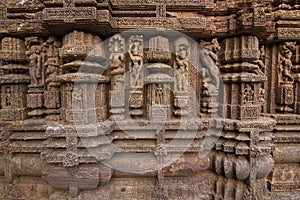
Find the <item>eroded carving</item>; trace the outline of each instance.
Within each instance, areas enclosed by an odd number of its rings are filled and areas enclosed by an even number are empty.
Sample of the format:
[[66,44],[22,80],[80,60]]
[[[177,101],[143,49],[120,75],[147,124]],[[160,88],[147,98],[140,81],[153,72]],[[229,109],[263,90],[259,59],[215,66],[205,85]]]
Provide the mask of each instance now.
[[137,36],[131,36],[129,40],[129,52],[130,60],[131,60],[129,68],[130,70],[130,87],[133,88],[137,87],[141,87],[143,83],[143,76],[142,78],[143,72],[142,74],[143,66],[143,37],[141,36],[135,35]]
[[[1,138],[0,153],[0,174],[7,179],[0,179],[0,186],[6,184],[0,195],[0,199],[48,199],[67,198],[90,199],[94,198],[115,199],[251,199],[289,198],[298,199],[299,175],[298,137],[299,114],[299,44],[291,41],[299,41],[299,4],[295,1],[202,1],[134,0],[116,1],[90,0],[20,1],[0,2],[1,39],[0,61],[0,86],[1,90],[0,125]],[[122,165],[127,162],[134,166],[130,156],[120,159],[121,154],[142,154],[146,152],[153,156],[157,166],[144,175],[115,171],[100,163],[104,161],[112,161]],[[170,30],[179,30],[198,41],[205,40],[198,49],[192,38],[169,34]],[[120,33],[126,29],[148,27],[148,31],[135,33]],[[199,148],[212,149],[206,157],[199,159]],[[201,145],[202,141],[211,137],[219,137],[219,141]],[[193,143],[185,150],[180,144],[190,138]],[[219,92],[225,93],[222,105],[216,104]],[[167,166],[163,163],[178,155],[178,159]],[[98,44],[110,36],[107,46]],[[96,157],[91,154],[90,148],[99,153]],[[221,69],[224,89],[218,73]],[[218,110],[223,113],[224,119],[217,116]],[[218,134],[213,127],[223,129]],[[114,181],[110,180],[114,173]]]
[[26,53],[28,57],[29,61],[29,72],[31,79],[31,86],[43,86],[45,82],[45,71],[44,60],[43,45],[43,41],[41,38],[35,37],[28,37],[25,42],[28,50]]

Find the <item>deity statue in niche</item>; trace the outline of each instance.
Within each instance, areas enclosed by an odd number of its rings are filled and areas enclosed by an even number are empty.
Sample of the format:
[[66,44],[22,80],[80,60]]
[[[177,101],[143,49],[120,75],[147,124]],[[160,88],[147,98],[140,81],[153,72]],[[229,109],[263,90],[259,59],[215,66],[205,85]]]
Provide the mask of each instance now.
[[42,84],[42,64],[43,64],[41,52],[42,52],[42,46],[36,45],[34,45],[30,47],[30,51],[28,51],[29,59],[29,71],[31,78],[31,85],[36,86],[40,84]]
[[186,38],[179,38],[175,43],[176,47],[175,67],[176,72],[175,73],[175,79],[176,81],[175,86],[175,90],[180,91],[185,91],[187,90],[188,80],[187,81],[189,67],[189,63],[187,59],[187,58],[189,54],[189,44]]
[[293,76],[291,74],[291,69],[293,65],[291,60],[293,53],[293,52],[295,49],[295,43],[293,42],[286,42],[281,46],[280,55],[280,69],[282,76],[282,81],[289,82],[293,82],[294,80]]
[[164,93],[163,85],[161,84],[156,84],[155,91],[155,98],[154,103],[160,105],[164,104],[163,103]]
[[6,93],[5,100],[5,106],[9,107],[12,106],[12,89],[10,87],[6,87],[5,90],[5,95]]
[[143,53],[142,38],[138,36],[132,36],[130,40],[129,51],[130,60],[131,60],[129,68],[130,72],[130,86],[133,87],[137,87],[142,85],[142,75],[143,57]]
[[219,89],[220,81],[218,64],[219,66],[217,53],[220,49],[221,48],[217,40],[218,39],[214,39],[210,42],[201,41],[201,46],[203,47],[203,51],[200,55],[200,63],[201,61],[203,67],[201,71],[202,71],[203,81],[203,85],[204,89],[211,91],[211,90],[216,91]]
[[45,81],[45,74],[44,61],[45,53],[43,43],[43,39],[33,36],[34,37],[29,37],[25,39],[25,43],[27,48],[26,55],[28,56],[29,62],[29,71],[31,79],[31,86],[40,86],[44,85]]
[[84,108],[83,104],[84,98],[84,90],[81,86],[77,85],[75,86],[74,87],[74,88],[72,96],[72,109],[78,110],[82,110]]
[[254,99],[254,91],[251,86],[250,84],[246,84],[243,92],[243,99],[245,103],[253,103]]

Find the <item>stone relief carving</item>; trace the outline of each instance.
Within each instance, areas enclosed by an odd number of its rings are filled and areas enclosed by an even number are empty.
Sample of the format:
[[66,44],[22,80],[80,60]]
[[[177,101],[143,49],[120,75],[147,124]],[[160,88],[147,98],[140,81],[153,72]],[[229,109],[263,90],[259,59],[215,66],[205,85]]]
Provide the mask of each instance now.
[[213,91],[218,90],[220,83],[218,63],[218,58],[217,53],[220,49],[221,48],[217,40],[218,39],[214,39],[210,42],[201,41],[201,45],[203,46],[204,54],[203,60],[205,67],[204,65],[202,73],[203,75],[203,82],[204,90],[211,90]]
[[291,57],[292,59],[293,52],[295,49],[295,42],[287,42],[283,44],[282,45],[280,48],[280,73],[281,75],[280,80],[286,82],[293,82],[294,80],[291,74],[291,70],[293,65],[292,62]]
[[12,106],[12,89],[10,87],[6,87],[5,90],[5,95],[6,93],[5,100],[5,107],[9,107]]
[[143,72],[142,74],[143,66],[143,38],[142,36],[134,35],[136,36],[131,36],[129,40],[129,49],[130,63],[129,67],[130,71],[130,86],[134,88],[135,87],[140,87],[142,86],[143,76],[142,78]]
[[121,87],[122,77],[121,75],[125,73],[124,59],[125,45],[125,40],[119,35],[115,35],[109,42],[109,50],[111,54],[110,59],[112,62],[109,67],[111,71],[111,75],[112,75],[114,80],[112,84],[113,89],[114,88]]
[[187,91],[188,83],[188,77],[189,63],[187,59],[189,55],[190,51],[190,45],[187,39],[185,38],[178,38],[175,42],[175,73],[176,81],[175,85],[176,91]]
[[279,58],[278,75],[278,80],[277,101],[278,105],[277,110],[280,112],[293,112],[293,108],[291,106],[294,102],[294,78],[291,73],[291,70],[293,66],[292,60],[292,56],[295,49],[295,42],[286,42],[282,44],[281,44],[279,48],[280,50]]
[[34,86],[39,86],[44,85],[45,77],[44,55],[43,48],[43,41],[41,38],[35,37],[27,37],[25,43],[27,47],[28,51],[26,51],[26,55],[28,56],[29,60],[29,73],[31,77],[31,85]]
[[[280,199],[298,199],[299,179],[298,133],[299,115],[299,72],[299,44],[291,41],[299,41],[299,29],[296,25],[299,5],[297,1],[260,1],[247,3],[235,1],[153,1],[149,0],[101,1],[62,0],[58,1],[13,1],[0,3],[0,34],[1,38],[0,63],[0,130],[1,134],[0,149],[0,185],[6,185],[0,194],[0,199],[46,199],[69,198],[90,199],[94,198],[117,199]],[[150,152],[160,167],[144,175],[115,171],[100,161],[124,162],[117,157],[121,154],[112,145],[118,146],[128,153],[138,153]],[[198,155],[204,133],[210,125],[220,126],[225,123],[218,142],[210,144],[214,149],[201,160]],[[168,147],[170,139],[174,137],[179,145],[193,129],[196,133],[192,145],[185,151],[178,145]],[[202,39],[210,42],[201,42],[202,49],[196,49],[190,38],[169,37],[168,32],[174,28],[198,40]],[[126,34],[113,34],[136,27],[149,27],[148,33]],[[201,65],[203,78],[199,80],[190,60]],[[176,162],[164,167],[163,162],[176,154],[183,154]],[[96,158],[86,151],[85,139],[89,148],[96,149],[101,154]],[[222,105],[216,104],[216,98],[220,90],[226,94]],[[106,48],[96,45],[111,35]],[[100,65],[107,55],[110,61],[108,69]],[[201,105],[196,104],[190,96],[191,92],[196,93]],[[92,110],[86,110],[91,104],[95,104],[96,116],[91,115]],[[224,82],[224,92],[221,87],[219,68]],[[89,126],[89,122],[96,122],[95,117],[100,123],[96,126]],[[224,120],[217,117],[217,111],[223,112]],[[152,34],[153,27],[158,27],[158,33]],[[206,117],[215,113],[213,121]],[[79,88],[73,85],[79,79]],[[79,128],[84,134],[77,135]],[[179,128],[182,134],[175,135]],[[73,123],[78,123],[81,127],[75,127]],[[197,110],[192,116],[191,109]],[[162,121],[166,125],[161,128]],[[266,106],[261,110],[262,103]],[[108,49],[108,55],[103,54]],[[134,135],[131,131],[140,133]],[[86,57],[93,58],[87,61]]]
[[59,49],[61,46],[61,42],[59,41],[54,37],[49,37],[49,39],[44,43],[44,47],[46,55],[45,61],[46,73],[45,71],[46,77],[46,83],[48,83],[55,79],[56,76],[59,75],[59,68],[58,68],[61,63],[61,61],[59,57]]
[[251,105],[254,101],[254,97],[255,93],[253,88],[254,87],[249,84],[246,84],[243,92],[243,100],[245,104],[250,103]]

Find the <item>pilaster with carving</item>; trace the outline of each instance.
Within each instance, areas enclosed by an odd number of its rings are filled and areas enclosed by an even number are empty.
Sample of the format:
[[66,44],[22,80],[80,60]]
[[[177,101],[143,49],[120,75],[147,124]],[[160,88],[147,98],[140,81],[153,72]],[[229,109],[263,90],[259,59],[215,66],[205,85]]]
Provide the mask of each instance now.
[[125,56],[125,39],[120,35],[116,35],[109,39],[109,45],[110,59],[111,63],[109,67],[111,78],[110,102],[110,107],[111,105],[110,112],[111,116],[110,117],[115,120],[120,120],[125,119],[125,60],[124,62]]
[[174,73],[174,108],[175,106],[174,114],[177,116],[185,116],[189,115],[190,97],[189,93],[192,89],[189,83],[189,73],[191,66],[189,62],[189,58],[191,49],[191,47],[190,43],[187,38],[183,37],[179,37],[181,38],[178,38],[174,41],[175,45],[175,50]]
[[[246,181],[247,189],[243,191],[243,199],[251,199],[256,198],[271,199],[270,192],[267,188],[267,183],[263,180],[272,170],[274,163],[274,159],[272,153],[274,148],[273,133],[275,122],[269,118],[261,118],[261,108],[263,97],[262,85],[267,79],[263,72],[265,70],[258,39],[257,36],[247,35],[225,39],[221,45],[220,60],[222,64],[221,68],[225,91],[224,116],[229,119],[225,119],[225,129],[231,129],[227,123],[237,122],[241,125],[234,131],[238,134],[246,134],[244,139],[239,138],[234,145],[236,149],[234,154],[238,157],[237,162],[235,156],[230,155],[232,143],[226,140],[221,139],[216,146],[217,150],[224,152],[228,160],[224,165],[224,169],[226,177],[235,176],[238,180],[242,180]],[[259,197],[261,191],[264,191],[264,196]],[[232,170],[233,166],[237,169]]]
[[[106,151],[108,145],[111,141],[106,141],[104,135],[111,133],[102,130],[106,125],[100,123],[108,119],[108,86],[109,78],[103,74],[105,70],[98,62],[104,60],[104,52],[100,45],[101,40],[98,36],[88,33],[76,30],[64,35],[61,48],[58,41],[51,37],[45,44],[48,50],[47,58],[45,62],[48,67],[46,71],[47,77],[46,81],[47,85],[46,97],[54,93],[61,93],[60,109],[55,99],[48,99],[46,106],[53,121],[49,121],[46,127],[46,131],[45,150],[42,151],[41,156],[46,163],[43,169],[43,179],[55,188],[69,190],[70,195],[73,199],[78,196],[81,190],[88,190],[95,189],[100,185],[108,184],[113,170],[97,162],[100,160],[110,159],[112,155],[108,154],[104,154],[97,160],[88,149],[95,148],[100,151]],[[94,144],[89,143],[99,137],[103,137]],[[63,148],[58,149],[54,147],[63,142]],[[57,119],[56,112],[58,107],[60,116]],[[61,63],[57,56],[58,53],[63,62]],[[61,176],[56,176],[57,172]]]
[[47,119],[54,120],[59,120],[60,118],[60,114],[61,100],[60,84],[56,82],[56,77],[61,74],[61,69],[60,71],[59,67],[62,63],[62,61],[59,56],[59,48],[61,47],[61,43],[57,38],[53,37],[49,37],[47,41],[44,43],[44,47],[46,52],[45,57],[45,66],[46,70],[45,73],[46,79],[45,77],[46,91],[45,90],[44,95],[45,101],[44,102],[46,109]]
[[29,70],[29,74],[31,78],[31,82],[28,93],[27,98],[27,105],[31,110],[28,115],[35,118],[42,118],[45,113],[44,101],[45,83],[45,76],[46,70],[45,65],[46,53],[43,45],[44,41],[43,39],[35,36],[25,38],[25,42],[27,49],[26,54],[28,57],[29,65],[28,63]]
[[134,35],[129,38],[129,47],[128,51],[129,57],[129,62],[130,82],[129,100],[130,114],[133,118],[144,115],[143,114],[143,107],[144,99],[143,101],[144,95],[143,96],[144,82],[144,60],[143,62],[144,56],[144,51],[143,36],[141,35]]
[[279,64],[277,71],[278,75],[278,79],[277,100],[277,106],[278,104],[277,110],[280,112],[293,112],[294,94],[294,78],[291,71],[293,67],[292,58],[293,53],[295,49],[295,42],[285,42],[280,45],[279,50],[279,60],[278,64]]

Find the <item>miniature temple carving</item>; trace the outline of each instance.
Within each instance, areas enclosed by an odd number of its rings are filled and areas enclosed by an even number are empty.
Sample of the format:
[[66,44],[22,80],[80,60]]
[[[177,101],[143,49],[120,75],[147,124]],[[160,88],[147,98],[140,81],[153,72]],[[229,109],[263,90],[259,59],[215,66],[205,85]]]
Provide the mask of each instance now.
[[207,199],[242,200],[300,199],[299,141],[300,107],[300,51],[299,2],[294,0],[254,1],[195,0],[191,1],[141,0],[53,0],[49,1],[29,0],[0,1],[0,192],[0,199],[104,199],[108,200],[127,199],[175,199]]

